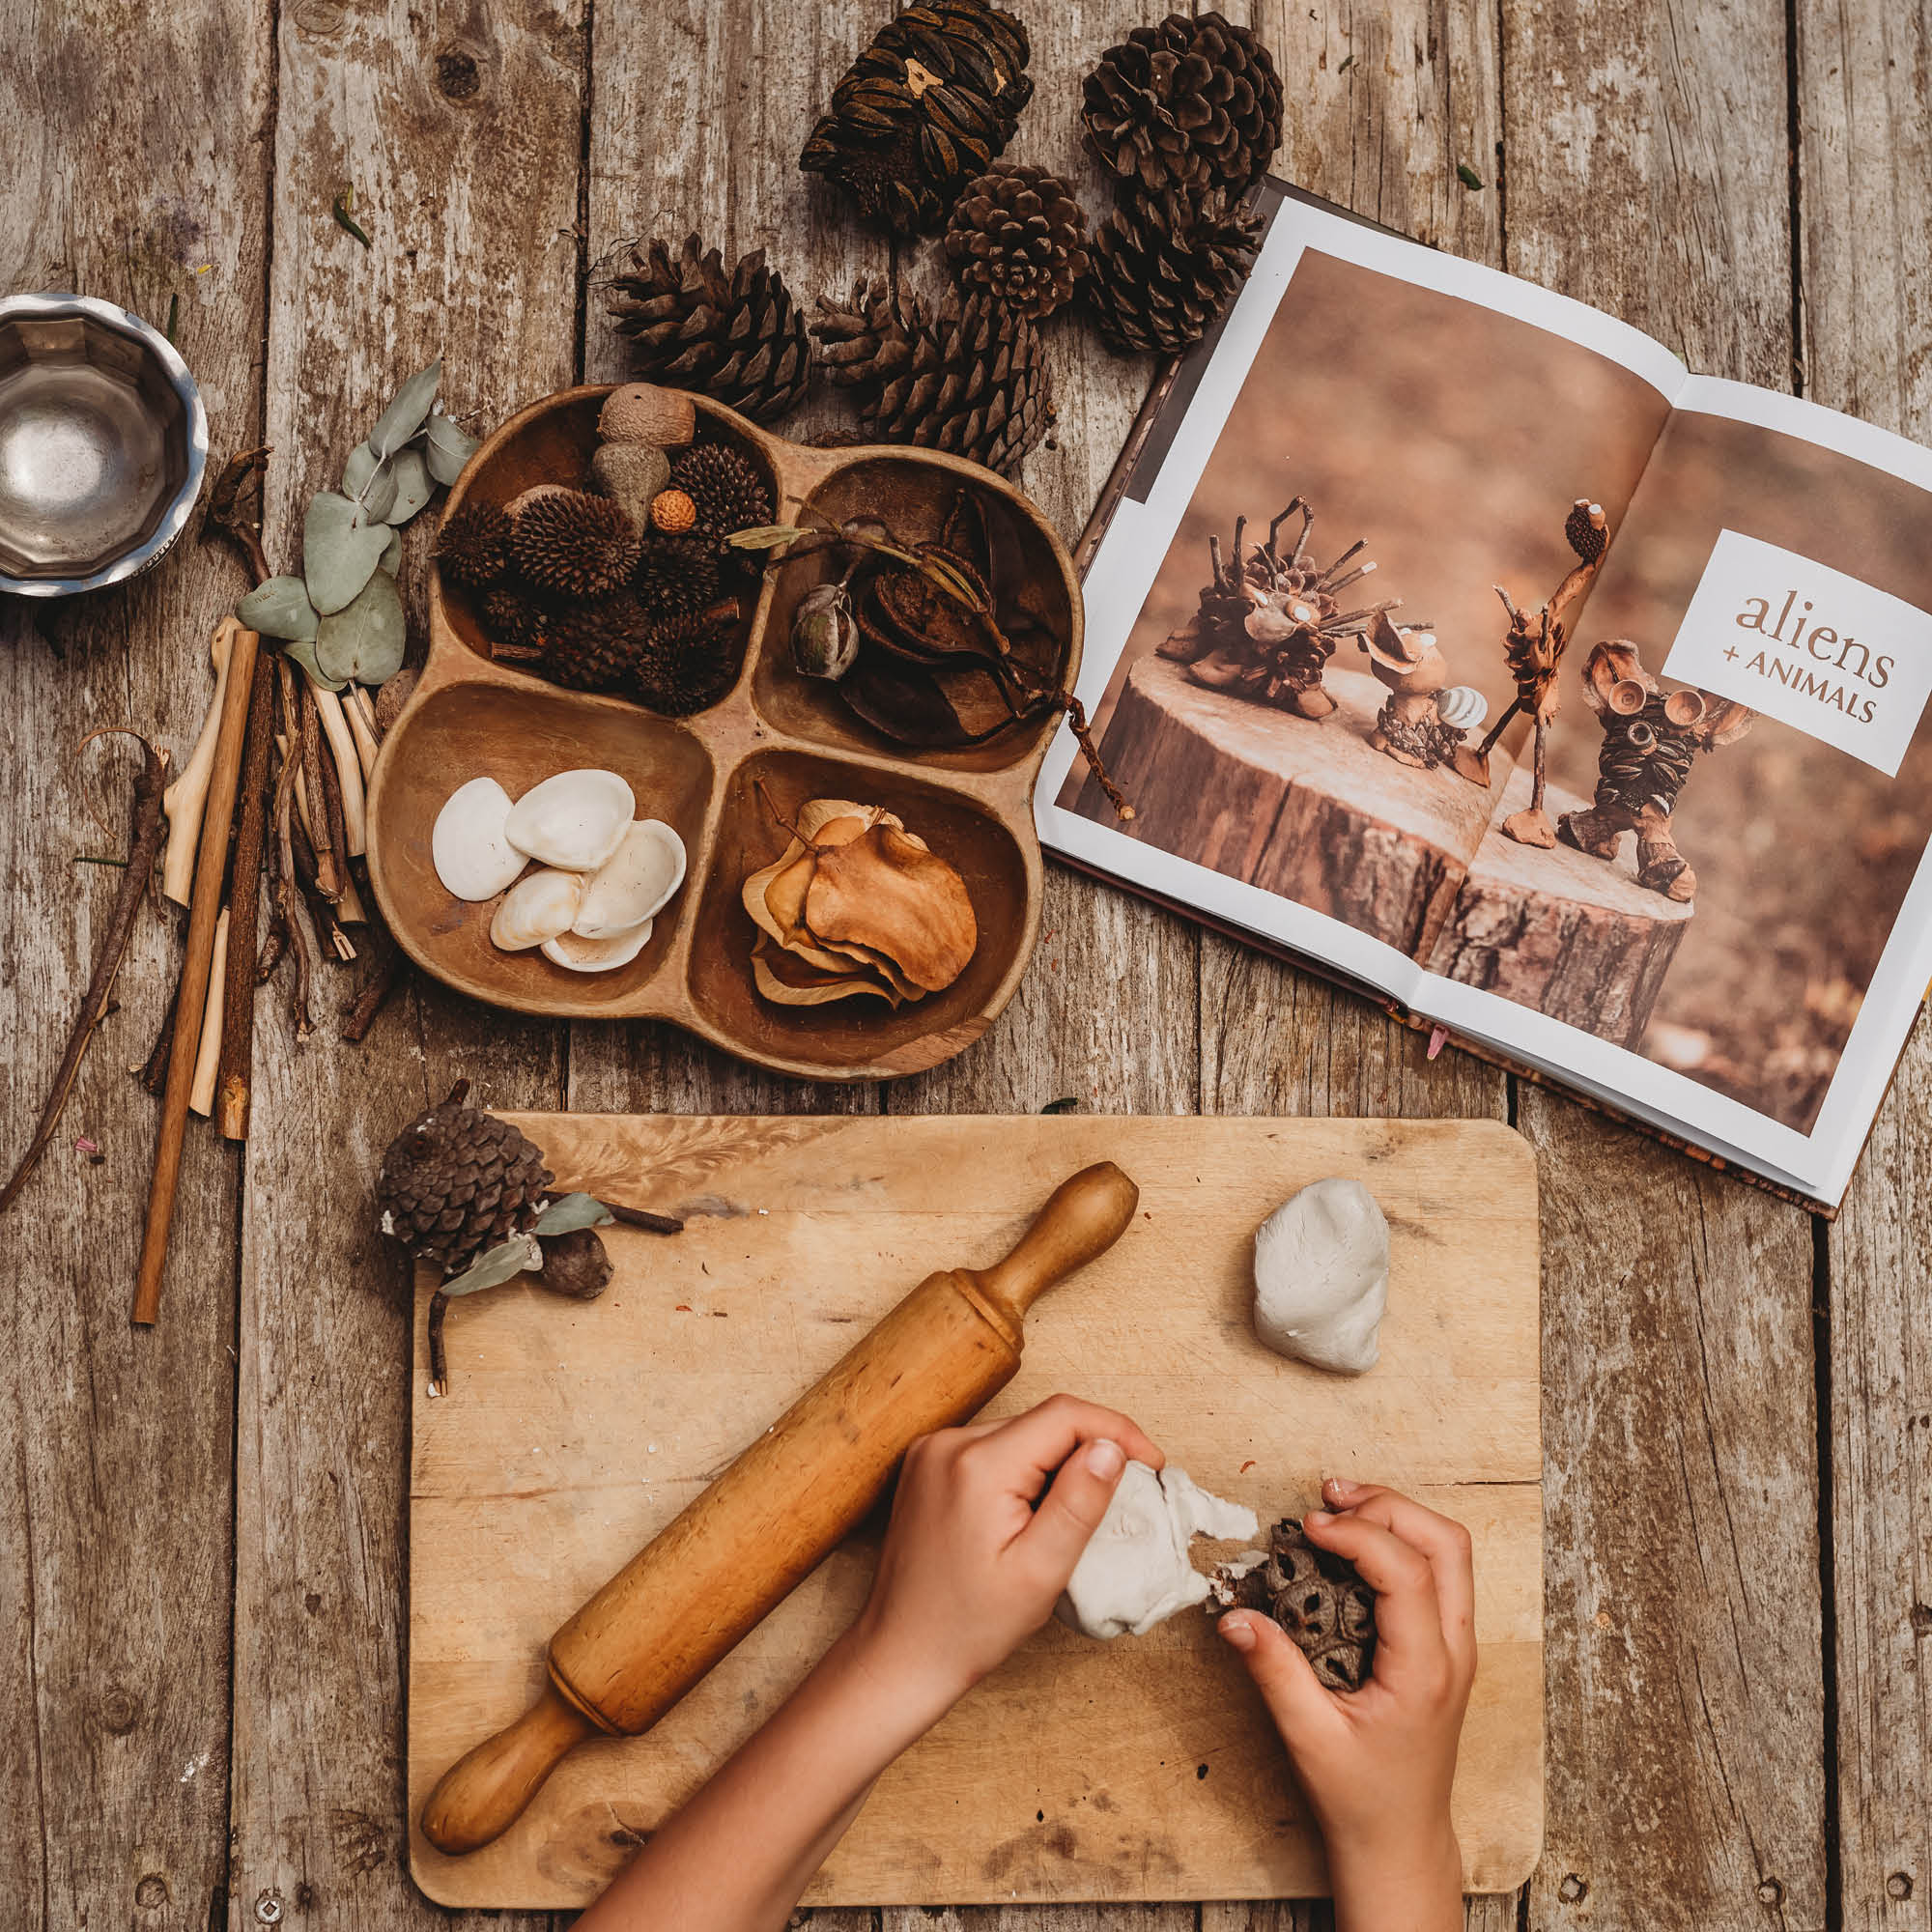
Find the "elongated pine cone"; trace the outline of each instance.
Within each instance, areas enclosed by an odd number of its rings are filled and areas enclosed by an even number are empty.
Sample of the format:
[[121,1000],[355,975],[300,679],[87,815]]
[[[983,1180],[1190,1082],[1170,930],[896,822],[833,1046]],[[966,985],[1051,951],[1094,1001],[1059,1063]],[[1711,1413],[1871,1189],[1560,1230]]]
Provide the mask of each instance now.
[[967,181],[983,172],[1009,142],[1034,88],[1026,70],[1031,47],[1019,19],[980,0],[918,0],[884,25],[835,88],[829,108],[813,128],[799,159],[802,170],[826,176],[852,195],[862,215],[906,235],[938,228]]
[[683,717],[708,708],[724,696],[737,676],[739,640],[734,630],[706,619],[700,612],[668,619],[653,628],[632,675],[632,691],[642,703],[667,716]]
[[953,210],[945,240],[955,276],[966,291],[984,291],[1023,315],[1039,320],[1065,305],[1088,268],[1086,215],[1068,184],[1042,167],[1002,162],[970,185]]
[[628,682],[646,650],[651,621],[631,590],[621,590],[600,600],[568,606],[552,619],[546,637],[542,674],[571,689],[604,692],[618,690]]
[[500,581],[510,568],[511,521],[500,506],[467,502],[443,523],[437,539],[436,559],[442,577],[469,589],[485,589]]
[[548,595],[588,601],[608,595],[624,586],[638,560],[639,538],[637,528],[623,509],[609,498],[577,490],[558,490],[532,497],[515,517],[511,550],[518,572],[529,588]]
[[467,1266],[479,1253],[528,1228],[553,1180],[540,1151],[515,1127],[466,1102],[469,1081],[459,1081],[448,1097],[399,1133],[383,1156],[375,1190],[382,1231],[402,1242],[413,1257],[439,1264],[447,1276]]
[[1307,1656],[1319,1680],[1330,1690],[1357,1690],[1371,1676],[1376,1640],[1375,1593],[1347,1559],[1317,1548],[1308,1540],[1298,1520],[1284,1519],[1271,1527],[1266,1561],[1233,1582],[1231,1606],[1257,1609],[1273,1619]]
[[805,318],[761,248],[744,256],[727,275],[718,249],[705,250],[694,232],[675,260],[664,240],[632,251],[632,272],[614,277],[610,310],[619,330],[631,338],[633,369],[637,377],[672,387],[696,390],[760,422],[776,419],[802,399],[810,380],[810,356]]
[[695,532],[720,542],[735,531],[772,523],[773,504],[770,491],[759,469],[737,449],[723,442],[697,444],[684,453],[672,468],[672,487],[683,490],[691,498],[696,512]]
[[719,595],[721,578],[716,544],[701,536],[653,536],[643,544],[632,586],[648,619],[655,624],[706,609]]
[[1236,201],[1263,176],[1281,140],[1284,91],[1270,55],[1252,31],[1212,13],[1194,17],[1175,13],[1155,26],[1134,29],[1124,43],[1106,51],[1084,82],[1083,121],[1088,147],[1125,193],[1151,196],[1173,189],[1195,199],[1217,187]]
[[1122,350],[1178,354],[1199,339],[1224,314],[1251,270],[1262,240],[1263,221],[1215,191],[1196,205],[1174,193],[1153,198],[1134,211],[1116,209],[1094,237],[1086,295],[1096,324],[1108,341]]

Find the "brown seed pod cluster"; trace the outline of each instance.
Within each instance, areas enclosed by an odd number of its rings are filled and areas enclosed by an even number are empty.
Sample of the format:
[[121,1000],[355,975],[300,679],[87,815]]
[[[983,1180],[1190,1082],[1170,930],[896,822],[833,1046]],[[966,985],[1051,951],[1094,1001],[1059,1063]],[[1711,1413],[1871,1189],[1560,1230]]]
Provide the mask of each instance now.
[[1285,1519],[1272,1525],[1264,1561],[1237,1576],[1222,1573],[1221,1606],[1257,1609],[1274,1620],[1308,1658],[1319,1680],[1332,1690],[1358,1690],[1371,1675],[1377,1637],[1374,1592],[1349,1560],[1311,1544],[1298,1520]]

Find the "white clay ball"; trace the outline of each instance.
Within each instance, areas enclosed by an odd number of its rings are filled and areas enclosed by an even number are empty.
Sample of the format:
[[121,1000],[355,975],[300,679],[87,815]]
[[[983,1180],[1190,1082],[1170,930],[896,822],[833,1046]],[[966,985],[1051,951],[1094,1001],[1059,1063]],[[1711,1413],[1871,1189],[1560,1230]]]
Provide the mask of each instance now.
[[1378,1329],[1386,1308],[1390,1254],[1388,1225],[1371,1191],[1356,1179],[1336,1178],[1318,1181],[1302,1189],[1264,1221],[1255,1237],[1254,1324],[1259,1341],[1278,1352],[1325,1370],[1350,1375],[1362,1375],[1378,1360]]

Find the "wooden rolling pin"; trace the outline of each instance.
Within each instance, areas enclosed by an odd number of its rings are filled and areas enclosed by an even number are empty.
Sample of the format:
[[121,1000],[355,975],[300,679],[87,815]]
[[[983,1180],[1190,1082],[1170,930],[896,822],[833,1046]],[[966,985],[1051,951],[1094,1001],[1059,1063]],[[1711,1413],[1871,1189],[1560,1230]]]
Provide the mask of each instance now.
[[1127,1228],[1138,1201],[1137,1185],[1113,1163],[1099,1163],[1072,1176],[1054,1192],[1011,1254],[990,1269],[940,1271],[926,1278],[554,1635],[549,1649],[550,1685],[525,1717],[467,1753],[440,1780],[423,1807],[422,1830],[433,1846],[449,1855],[472,1852],[508,1829],[563,1755],[596,1732],[633,1735],[646,1730],[792,1590],[863,1518],[884,1492],[904,1450],[918,1435],[965,1421],[1011,1378],[1020,1364],[1025,1313],[1043,1292],[1106,1251]]

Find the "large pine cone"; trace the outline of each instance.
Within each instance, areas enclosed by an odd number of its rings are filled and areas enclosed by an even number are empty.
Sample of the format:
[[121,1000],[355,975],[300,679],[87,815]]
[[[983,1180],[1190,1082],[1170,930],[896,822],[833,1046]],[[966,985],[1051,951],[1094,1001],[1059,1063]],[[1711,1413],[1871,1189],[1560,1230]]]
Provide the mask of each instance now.
[[1236,201],[1263,176],[1281,140],[1283,86],[1268,51],[1251,31],[1213,13],[1195,17],[1174,14],[1155,26],[1133,29],[1126,42],[1106,51],[1084,83],[1083,120],[1089,148],[1119,184],[1151,196],[1171,189],[1195,198],[1218,187]]
[[810,358],[805,320],[776,270],[766,267],[762,248],[744,256],[727,275],[718,249],[706,251],[694,232],[675,260],[662,239],[632,252],[633,272],[615,277],[610,309],[618,329],[631,338],[633,370],[640,379],[702,393],[758,421],[774,420],[801,400],[809,382]]
[[966,457],[1009,477],[1044,434],[1053,416],[1050,377],[1038,332],[1029,319],[986,296],[952,297],[930,321],[910,298],[898,315],[883,293],[861,286],[849,307],[821,298],[813,329],[837,384],[857,390],[867,433],[874,440],[936,448]]
[[1333,1690],[1355,1691],[1371,1676],[1376,1640],[1375,1594],[1350,1562],[1310,1543],[1296,1519],[1284,1519],[1271,1528],[1267,1560],[1233,1584],[1233,1606],[1257,1609],[1272,1618],[1308,1657],[1319,1680]]
[[411,1255],[439,1264],[447,1276],[459,1271],[488,1248],[527,1228],[552,1180],[541,1151],[515,1127],[466,1102],[469,1081],[459,1081],[446,1100],[418,1119],[392,1141],[380,1166],[375,1195],[384,1232],[404,1243]]
[[980,0],[921,0],[886,23],[841,79],[799,157],[802,169],[821,174],[852,193],[862,214],[905,235],[938,227],[967,181],[985,170],[1009,140],[1034,87],[1025,71],[1030,55],[1029,38],[1019,19]]
[[1086,215],[1068,184],[1042,167],[1003,162],[970,185],[955,207],[946,236],[946,248],[960,285],[968,291],[983,290],[1029,318],[1041,319],[1065,305],[1087,269]]
[[1101,333],[1121,350],[1178,354],[1199,339],[1225,312],[1252,268],[1262,239],[1264,222],[1216,191],[1196,204],[1173,192],[1151,199],[1133,212],[1118,209],[1099,229],[1093,245],[1087,297]]

